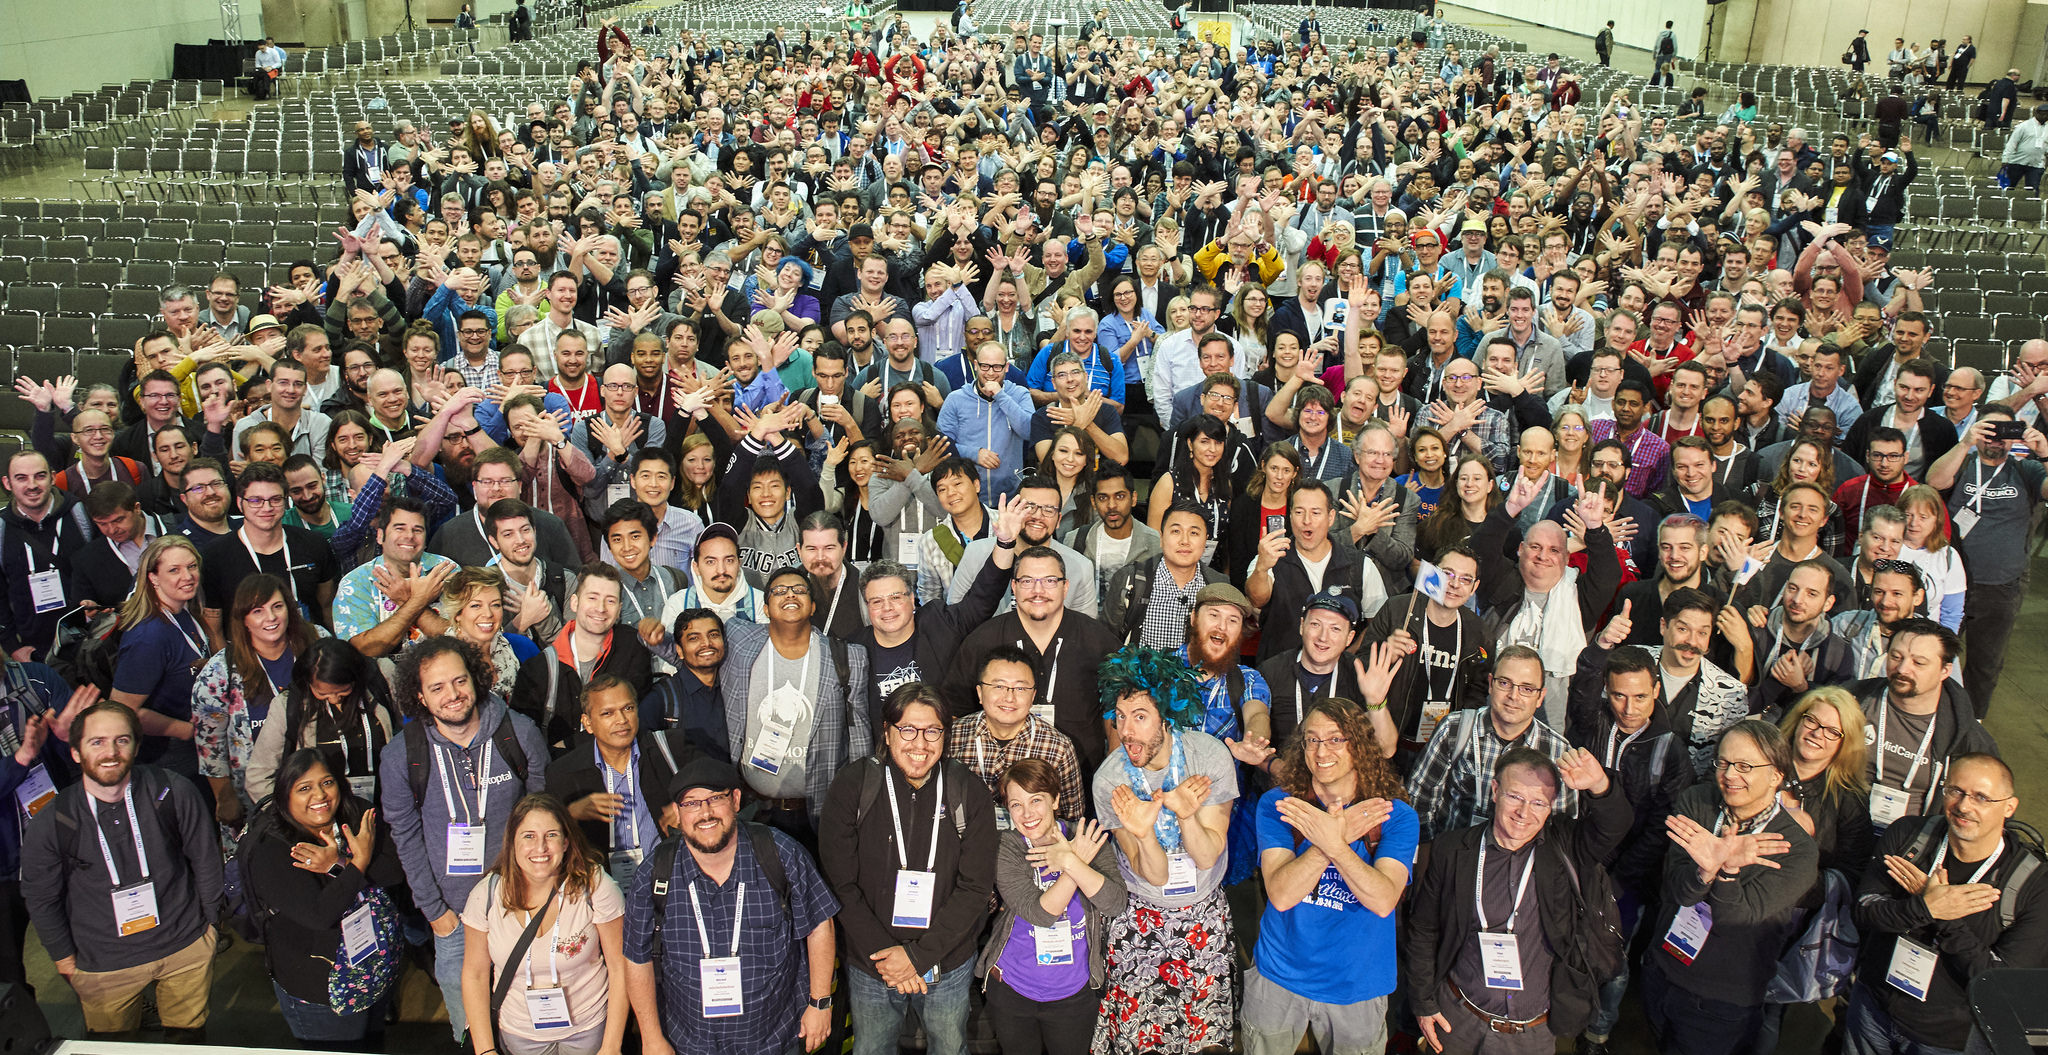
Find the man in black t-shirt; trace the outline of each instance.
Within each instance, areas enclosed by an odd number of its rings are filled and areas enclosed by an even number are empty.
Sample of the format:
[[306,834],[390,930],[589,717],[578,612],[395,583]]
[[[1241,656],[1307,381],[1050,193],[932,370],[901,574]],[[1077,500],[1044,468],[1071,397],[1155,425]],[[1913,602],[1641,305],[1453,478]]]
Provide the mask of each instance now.
[[225,638],[223,613],[231,609],[237,585],[253,574],[271,574],[289,583],[289,599],[300,606],[309,619],[326,624],[340,572],[329,542],[307,529],[282,524],[287,497],[283,469],[266,462],[251,462],[244,470],[239,482],[238,502],[243,518],[240,528],[212,542],[203,552],[201,579],[204,618]]

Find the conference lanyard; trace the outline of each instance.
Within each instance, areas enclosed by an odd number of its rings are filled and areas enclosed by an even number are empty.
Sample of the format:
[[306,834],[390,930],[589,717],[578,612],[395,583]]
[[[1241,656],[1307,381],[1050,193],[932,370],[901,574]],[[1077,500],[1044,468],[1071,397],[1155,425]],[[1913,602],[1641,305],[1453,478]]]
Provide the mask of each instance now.
[[[477,772],[477,805],[474,815],[467,814],[467,799],[462,799],[465,810],[465,822],[471,824],[480,823],[486,815],[488,792],[488,775],[494,742],[487,740]],[[454,763],[451,751],[450,759],[440,770],[440,784],[448,814],[451,819],[456,816],[456,802],[458,798],[452,790],[448,774]]]
[[[900,867],[905,871],[910,871],[894,781],[885,777],[896,840],[896,848]],[[936,848],[940,823],[944,819],[943,770],[938,775],[935,790],[935,810],[925,873],[935,872]]]
[[[124,790],[124,802],[142,881],[150,878],[150,870],[143,839],[140,832],[133,794],[132,780]],[[98,804],[95,800],[93,807],[95,818],[95,831],[113,886],[117,890],[124,886],[103,831],[97,823],[97,812]]]
[[[1474,898],[1479,932],[1487,932],[1489,928],[1483,902],[1486,851],[1486,843],[1491,840],[1489,836],[1481,838],[1475,875]],[[1536,854],[1531,852],[1522,871],[1505,929],[1512,932],[1532,874]]]

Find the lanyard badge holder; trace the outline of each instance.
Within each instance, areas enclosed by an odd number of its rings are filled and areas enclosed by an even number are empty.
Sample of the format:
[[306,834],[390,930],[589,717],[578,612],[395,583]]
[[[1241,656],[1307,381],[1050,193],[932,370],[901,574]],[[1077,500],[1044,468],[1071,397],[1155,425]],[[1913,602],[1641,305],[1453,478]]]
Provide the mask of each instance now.
[[922,871],[909,869],[897,795],[893,781],[884,775],[890,804],[899,866],[891,915],[891,926],[922,929],[929,928],[935,899],[936,877],[936,847],[939,829],[945,817],[944,796],[944,771],[938,775],[935,791],[935,805],[926,869]]
[[[629,887],[632,876],[643,858],[642,834],[637,821],[637,801],[634,796],[635,775],[637,771],[638,745],[633,746],[623,781],[605,762],[597,745],[593,743],[593,751],[604,777],[607,794],[619,794],[618,788],[622,782],[624,789],[621,816],[608,825],[611,844],[607,860],[609,872],[624,887]],[[630,836],[630,845],[621,845],[619,827],[621,820]]]
[[1489,990],[1520,991],[1525,988],[1518,938],[1514,931],[1520,908],[1531,878],[1535,856],[1532,851],[1522,871],[1510,913],[1503,930],[1495,931],[1489,928],[1483,904],[1486,846],[1482,839],[1476,868],[1474,897],[1484,984]]
[[738,953],[743,915],[745,883],[739,884],[736,896],[733,934],[727,956],[711,957],[712,948],[704,923],[699,896],[694,881],[689,888],[696,925],[705,955],[699,962],[702,1011],[704,1018],[736,1017],[744,1012],[743,973]]
[[771,775],[778,774],[788,759],[799,717],[808,704],[803,695],[804,686],[808,685],[811,656],[807,654],[800,668],[796,684],[779,686],[769,692],[763,700],[761,710],[761,727],[747,764]]
[[478,793],[475,820],[455,821],[457,798],[451,788],[447,764],[441,768],[441,786],[450,819],[447,831],[446,854],[446,874],[453,876],[480,876],[484,870],[485,828],[482,820],[486,814],[488,794],[488,777],[493,745],[487,740],[477,775]]
[[95,820],[94,829],[111,881],[111,899],[118,935],[127,937],[153,929],[159,924],[159,914],[156,896],[134,803],[133,782],[124,790],[124,802],[140,874],[138,881],[124,885],[103,830],[96,821],[98,804],[94,805]]
[[1884,782],[1885,746],[1887,742],[1887,722],[1890,706],[1888,702],[1880,706],[1877,720],[1874,777],[1870,788],[1869,809],[1873,829],[1880,833],[1907,813],[1910,803],[1910,786],[1921,767],[1926,761],[1937,722],[1930,716],[1923,738],[1899,787],[1894,787]]
[[551,976],[551,986],[538,988],[534,984],[533,952],[529,950],[525,965],[527,986],[525,994],[531,1023],[537,1029],[548,1030],[572,1028],[573,1019],[565,987],[561,984],[557,956],[560,941],[561,915],[566,905],[557,908],[557,916],[548,942]]
[[[364,895],[356,907],[342,919],[343,950],[345,959],[349,967],[359,967],[383,948],[376,926],[375,904]],[[337,842],[342,841],[337,832]]]
[[[1885,976],[1886,983],[1922,1002],[1927,1000],[1934,974],[1939,964],[1939,952],[1900,934],[1896,940],[1895,948]],[[1993,854],[1980,864],[1967,882],[1973,885],[1982,882],[2001,857],[2006,844],[2002,839]],[[1930,876],[1943,866],[1949,847],[1948,839],[1945,835],[1927,871]]]

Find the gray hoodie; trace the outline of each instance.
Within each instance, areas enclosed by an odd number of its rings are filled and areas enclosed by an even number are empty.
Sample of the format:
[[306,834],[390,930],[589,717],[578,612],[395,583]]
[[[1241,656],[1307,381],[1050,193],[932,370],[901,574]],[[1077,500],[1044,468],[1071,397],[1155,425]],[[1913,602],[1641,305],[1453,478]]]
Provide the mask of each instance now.
[[[457,746],[429,721],[426,738],[434,754],[425,795],[416,803],[409,780],[406,737],[396,733],[381,752],[378,770],[384,777],[379,797],[384,819],[390,825],[414,900],[429,922],[461,909],[481,875],[447,875],[448,828],[451,822],[450,800],[455,801],[453,821],[475,820],[477,789],[469,785],[468,771],[480,773],[485,790],[483,866],[487,871],[502,845],[505,825],[520,797],[543,790],[545,770],[550,757],[541,733],[527,717],[511,712],[499,697],[491,694],[481,703],[478,731],[467,748]],[[526,757],[526,773],[514,774],[507,760],[493,747],[493,733],[508,718]],[[456,772],[446,772],[450,761],[455,761]],[[444,774],[449,795],[442,794]]]

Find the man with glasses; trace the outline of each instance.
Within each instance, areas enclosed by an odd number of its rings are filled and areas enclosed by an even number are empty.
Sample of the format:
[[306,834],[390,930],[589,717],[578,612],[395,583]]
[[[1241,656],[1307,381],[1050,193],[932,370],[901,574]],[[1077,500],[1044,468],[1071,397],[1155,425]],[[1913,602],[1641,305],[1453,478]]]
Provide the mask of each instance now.
[[810,849],[818,846],[817,825],[835,776],[850,761],[870,754],[874,729],[868,700],[869,670],[867,651],[817,631],[811,620],[815,602],[808,572],[798,566],[777,568],[766,578],[764,624],[735,619],[726,623],[727,653],[719,675],[731,753],[761,805],[759,820],[789,834]]
[[2005,649],[2025,591],[2026,543],[2031,518],[2048,492],[2048,473],[2039,459],[2048,454],[2048,438],[2036,427],[2027,428],[2019,442],[1995,436],[1995,430],[2011,426],[2016,416],[2005,405],[1988,403],[1963,440],[1928,469],[1927,482],[1938,489],[1948,488],[1952,535],[1970,573],[1962,631],[1971,641],[1963,679],[1978,716],[1986,714],[2004,666]]
[[[1199,350],[1216,328],[1222,311],[1224,294],[1214,287],[1202,286],[1189,293],[1189,330],[1160,339],[1155,349],[1152,372],[1146,387],[1160,421],[1171,423],[1176,420],[1175,399],[1184,391],[1196,387],[1209,372],[1202,367]],[[1233,349],[1230,373],[1241,378],[1250,377],[1251,369]]]
[[1417,419],[1417,425],[1436,429],[1455,452],[1461,448],[1484,456],[1500,475],[1511,470],[1511,425],[1507,415],[1489,405],[1484,396],[1478,367],[1471,359],[1455,358],[1445,365],[1441,379],[1444,400],[1424,406]]
[[323,456],[332,421],[327,414],[304,407],[309,392],[307,367],[293,358],[280,358],[271,367],[271,405],[263,410],[243,417],[235,423],[232,440],[237,447],[243,433],[260,422],[272,422],[285,430],[290,438],[290,453]]
[[202,550],[201,579],[202,615],[220,640],[228,639],[221,615],[231,605],[238,583],[253,574],[271,574],[288,583],[288,602],[299,605],[309,619],[325,624],[340,573],[330,543],[309,530],[282,523],[288,502],[284,469],[266,462],[248,464],[239,480],[238,502],[243,525],[230,536],[216,541]]
[[[498,444],[512,444],[512,438],[504,407],[513,399],[526,394],[538,398],[545,413],[559,421],[573,418],[574,410],[565,396],[542,385],[543,377],[535,367],[535,358],[524,345],[515,345],[500,352],[498,386],[485,390],[487,397],[476,404],[473,412],[485,435]],[[563,347],[587,348],[580,331],[568,331],[559,338]]]
[[1958,443],[1958,434],[1953,424],[1942,414],[1931,412],[1930,403],[1947,372],[1926,358],[1916,358],[1899,364],[1890,385],[1893,400],[1890,406],[1865,415],[1850,430],[1843,444],[1844,453],[1868,463],[1867,455],[1877,428],[1886,427],[1897,431],[1905,442],[1904,472],[1907,477],[1923,478],[1927,468]]
[[1875,854],[1885,867],[1867,869],[1857,892],[1857,919],[1863,935],[1859,980],[1851,991],[1845,1019],[1848,1051],[1884,1055],[1961,1050],[1969,1046],[1972,1029],[1968,982],[1994,964],[2041,962],[2041,939],[2029,923],[2040,918],[2048,888],[2040,857],[2006,832],[2021,805],[2010,767],[1988,751],[1954,758],[1936,810],[1894,825],[1879,841]]
[[906,683],[921,681],[935,684],[950,668],[966,635],[994,615],[998,602],[1006,597],[1017,550],[1017,540],[1024,516],[1019,499],[1006,499],[1000,511],[991,516],[991,529],[999,541],[965,598],[956,603],[934,600],[921,604],[917,600],[915,571],[889,559],[873,562],[857,578],[867,624],[854,630],[847,639],[867,650],[870,662],[869,697],[877,711],[888,694]]
[[[577,421],[570,431],[569,442],[587,451],[596,472],[592,480],[583,486],[583,502],[589,523],[602,523],[611,504],[632,496],[632,481],[627,464],[639,449],[664,449],[668,432],[661,417],[641,412],[637,407],[637,385],[633,366],[615,363],[604,370],[601,387],[602,409],[594,415]],[[565,342],[565,346],[575,344],[573,339]]]
[[[1424,842],[1433,841],[1438,835],[1492,819],[1496,803],[1485,794],[1489,775],[1495,772],[1495,763],[1513,748],[1533,749],[1556,763],[1572,749],[1564,736],[1536,716],[1545,696],[1545,663],[1538,651],[1523,645],[1510,645],[1501,650],[1493,666],[1485,707],[1452,711],[1440,721],[1415,764],[1409,780]],[[1577,814],[1576,789],[1564,788],[1552,803],[1565,815]]]
[[607,308],[599,328],[605,339],[604,348],[608,362],[625,361],[638,334],[646,332],[665,338],[677,327],[687,323],[684,316],[664,310],[659,297],[657,281],[653,274],[643,269],[637,269],[628,273],[625,280],[626,306]]
[[1969,708],[1971,698],[1952,682],[1951,674],[1960,645],[1956,635],[1932,620],[1914,617],[1892,623],[1883,677],[1855,682],[1847,687],[1860,703],[1872,744],[1868,771],[1872,826],[1881,831],[1903,818],[1931,812],[1937,804],[1932,799],[1960,755],[1997,752],[1997,744]]
[[230,534],[239,525],[230,514],[230,490],[225,469],[220,462],[211,458],[193,458],[184,469],[182,496],[186,515],[174,530],[192,540],[202,552],[214,541]]
[[250,309],[240,303],[240,281],[231,273],[223,271],[213,277],[206,295],[207,309],[200,317],[199,324],[216,330],[225,342],[233,345],[243,333],[250,318]]
[[[816,1050],[830,1033],[836,936],[832,921],[840,906],[808,853],[788,836],[738,818],[743,779],[729,762],[701,756],[685,760],[663,791],[683,837],[649,859],[648,876],[626,889],[625,949],[627,985],[635,1015],[646,1030],[659,1022],[664,1046],[674,1052],[782,1052],[798,1039],[804,1050]],[[704,984],[714,976],[699,968],[728,953],[736,960],[728,976],[742,983],[738,992]],[[746,911],[750,891],[767,895],[768,910]]]
[[[1018,537],[1025,548],[1046,547],[1058,554],[1073,584],[1063,592],[1065,606],[1093,618],[1099,609],[1095,570],[1091,561],[1054,536],[1060,520],[1061,497],[1056,482],[1049,477],[1036,475],[1025,478],[1018,488],[1015,507],[1022,517]],[[948,603],[960,603],[972,588],[981,569],[991,557],[999,541],[992,533],[967,544],[955,562],[947,594]],[[994,504],[998,510],[1012,508],[1008,500],[999,497]],[[997,612],[1010,610],[1009,598],[998,605]]]
[[[1197,351],[1197,362],[1204,375],[1173,399],[1172,418],[1166,420],[1170,432],[1194,416],[1207,413],[1234,427],[1242,434],[1253,437],[1261,429],[1271,429],[1273,439],[1287,434],[1281,424],[1264,420],[1266,408],[1273,398],[1273,390],[1232,372],[1238,354],[1235,341],[1219,332],[1215,332],[1200,341]],[[1294,408],[1289,404],[1282,412],[1292,416]]]
[[1031,433],[1034,410],[1031,391],[1006,379],[1011,367],[1002,345],[990,341],[974,349],[976,377],[973,385],[945,396],[937,420],[938,431],[948,437],[959,456],[981,467],[981,499],[988,505],[1015,489],[1018,476],[1024,469],[1025,443]]
[[147,372],[140,381],[138,401],[141,409],[141,420],[122,429],[116,436],[110,450],[111,454],[151,466],[153,472],[160,467],[154,453],[155,437],[166,428],[181,421],[179,381],[166,370],[157,369]]
[[[517,450],[492,445],[477,453],[470,471],[470,506],[467,512],[446,521],[434,535],[428,550],[465,566],[479,566],[489,563],[495,555],[484,527],[484,512],[498,500],[519,497],[522,487],[522,471]],[[532,518],[540,558],[555,565],[573,566],[578,558],[575,546],[562,519],[545,510],[533,509]],[[464,420],[458,415],[450,424],[451,436],[461,430]],[[480,434],[469,437],[472,443],[481,438]],[[472,419],[468,427],[477,428]]]
[[110,454],[117,433],[112,417],[104,411],[96,409],[80,409],[72,417],[70,439],[77,460],[57,474],[55,485],[74,499],[84,499],[94,487],[103,482],[120,482],[139,487],[149,474],[138,461]]
[[465,310],[456,317],[454,330],[455,346],[458,354],[440,363],[442,369],[460,371],[466,386],[486,390],[498,381],[499,355],[492,345],[492,335],[495,324],[494,315],[482,310]]
[[[1002,773],[1023,758],[1036,758],[1050,764],[1059,777],[1058,817],[1071,824],[1083,818],[1088,802],[1079,763],[1071,740],[1054,728],[1050,720],[1033,713],[1037,690],[1036,670],[1029,656],[1015,646],[1003,645],[984,656],[974,687],[981,711],[955,719],[948,735],[947,754],[963,763],[985,782],[992,795],[999,795]],[[998,801],[994,811],[1000,831],[1013,828],[1006,808]]]
[[379,352],[375,343],[350,339],[342,348],[339,386],[334,394],[320,405],[320,411],[331,417],[345,410],[352,410],[367,414],[367,386],[370,378],[377,368]]
[[1959,438],[1967,434],[1976,421],[1978,413],[1978,405],[1984,396],[1986,386],[1982,373],[1975,368],[1960,366],[1951,372],[1941,389],[1942,415],[1954,428]]
[[1090,387],[1090,370],[1080,354],[1067,349],[1052,357],[1050,365],[1051,399],[1039,405],[1033,415],[1031,439],[1034,459],[1043,461],[1052,447],[1055,431],[1070,426],[1084,429],[1098,454],[1108,461],[1123,463],[1129,460],[1129,447],[1119,406],[1109,401],[1101,390]]
[[1901,492],[1917,483],[1906,472],[1906,437],[1898,430],[1887,425],[1868,430],[1867,447],[1861,460],[1870,467],[1870,472],[1840,483],[1832,497],[1835,513],[1845,538],[1861,533],[1871,511],[1879,507],[1896,505]]

